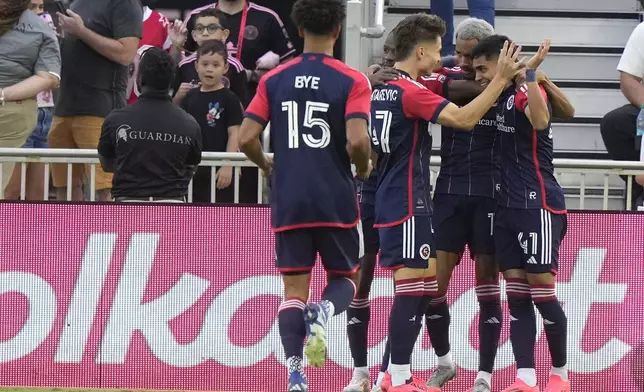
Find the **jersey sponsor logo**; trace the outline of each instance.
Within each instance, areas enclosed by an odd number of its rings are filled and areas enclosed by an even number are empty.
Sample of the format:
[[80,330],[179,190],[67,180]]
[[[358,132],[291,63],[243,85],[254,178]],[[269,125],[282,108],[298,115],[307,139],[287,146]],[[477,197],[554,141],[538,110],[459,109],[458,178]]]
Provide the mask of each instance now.
[[430,246],[428,244],[424,244],[420,247],[419,252],[419,253],[422,259],[427,260],[430,258],[431,250]]
[[507,126],[505,124],[505,115],[501,115],[497,114],[496,117],[497,130],[507,133],[515,133],[515,127]]

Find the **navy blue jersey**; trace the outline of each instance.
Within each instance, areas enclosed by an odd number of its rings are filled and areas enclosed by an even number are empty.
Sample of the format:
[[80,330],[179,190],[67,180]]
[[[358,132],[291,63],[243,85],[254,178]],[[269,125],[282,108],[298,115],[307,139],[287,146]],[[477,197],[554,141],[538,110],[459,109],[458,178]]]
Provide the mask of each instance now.
[[[471,131],[461,130],[443,126],[441,130],[441,166],[435,189],[435,194],[451,194],[477,196],[495,198],[499,174],[498,159],[498,151],[495,151],[496,130],[495,111],[493,107],[478,123]],[[445,97],[448,93],[447,87],[452,80],[462,80],[464,75],[460,68],[444,68],[444,69],[427,77],[422,77],[419,81],[431,90]]]
[[270,201],[272,226],[275,231],[315,227],[329,227],[348,228],[356,226],[359,220],[355,181],[351,171],[351,163],[347,150],[346,121],[353,118],[361,118],[369,122],[371,86],[368,80],[364,75],[330,56],[319,54],[304,54],[270,72],[261,79],[257,92],[246,113],[247,117],[264,125],[271,121],[271,144],[274,151],[274,163],[272,176]]
[[375,167],[370,176],[367,180],[362,181],[358,179],[359,199],[360,204],[368,204],[372,205],[375,204],[375,196],[377,187],[378,179],[378,175],[377,170]]
[[401,224],[415,214],[431,213],[429,163],[432,146],[432,140],[428,130],[429,121],[435,122],[442,110],[449,102],[408,77],[404,72],[400,71],[402,78],[374,89],[371,99],[372,138],[378,157],[377,165],[379,174],[376,196],[376,217],[374,227],[389,227]]
[[[524,112],[528,103],[527,86],[523,85],[516,93],[515,86],[511,86],[502,95],[496,108],[496,118],[498,133],[498,144],[501,160],[501,185],[499,199],[499,205],[506,207],[528,209],[544,209],[554,213],[566,213],[564,194],[554,175],[553,154],[553,137],[550,123],[545,130],[534,129]],[[544,88],[540,86],[542,95],[547,102],[547,95]],[[553,108],[548,104],[551,113]]]

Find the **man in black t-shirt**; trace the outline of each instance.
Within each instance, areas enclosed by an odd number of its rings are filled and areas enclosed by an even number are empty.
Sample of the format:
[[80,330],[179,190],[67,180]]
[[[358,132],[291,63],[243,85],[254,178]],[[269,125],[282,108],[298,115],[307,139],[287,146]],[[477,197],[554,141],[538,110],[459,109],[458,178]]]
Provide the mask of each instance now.
[[143,53],[139,68],[138,84],[142,93],[138,102],[123,109],[117,109],[108,115],[103,125],[98,149],[100,161],[105,171],[114,173],[112,192],[116,201],[157,201],[184,202],[187,194],[189,184],[201,159],[201,131],[198,123],[186,112],[172,103],[169,92],[175,69],[174,63],[169,55],[159,48],[152,48]]
[[[203,138],[203,151],[214,152],[237,152],[239,147],[239,138],[238,134],[243,115],[241,102],[234,93],[224,86],[223,77],[229,67],[226,47],[221,41],[210,41],[201,46],[197,52],[196,69],[199,75],[200,87],[192,89],[182,101],[182,107],[198,121]],[[216,185],[217,189],[215,201],[219,202],[230,203],[234,202],[233,169],[229,165],[219,168],[216,174]],[[193,183],[193,202],[211,202],[211,167],[202,167],[197,170]]]

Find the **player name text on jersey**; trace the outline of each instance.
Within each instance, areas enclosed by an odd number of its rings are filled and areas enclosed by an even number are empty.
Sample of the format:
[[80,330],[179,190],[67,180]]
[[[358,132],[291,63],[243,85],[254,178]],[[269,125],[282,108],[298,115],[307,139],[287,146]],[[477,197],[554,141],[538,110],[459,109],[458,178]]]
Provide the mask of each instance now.
[[398,90],[388,89],[377,89],[379,90],[374,90],[372,93],[372,101],[397,101],[399,93],[399,91]]
[[295,88],[301,89],[304,88],[309,88],[314,90],[318,90],[319,87],[320,77],[310,76],[296,76],[295,79]]

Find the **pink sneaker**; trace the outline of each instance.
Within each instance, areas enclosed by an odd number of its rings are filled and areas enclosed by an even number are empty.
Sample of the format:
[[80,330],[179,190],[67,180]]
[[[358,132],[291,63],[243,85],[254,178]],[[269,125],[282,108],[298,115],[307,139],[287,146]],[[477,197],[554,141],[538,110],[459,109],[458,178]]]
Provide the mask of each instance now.
[[550,375],[548,383],[544,392],[570,392],[571,390],[570,382],[563,380],[560,376],[556,375]]
[[529,386],[519,379],[517,379],[512,385],[502,391],[503,392],[540,392],[540,390],[538,386],[532,387]]
[[412,377],[412,382],[398,386],[390,386],[385,392],[441,392],[441,388],[436,388],[425,385],[424,381],[416,377]]

